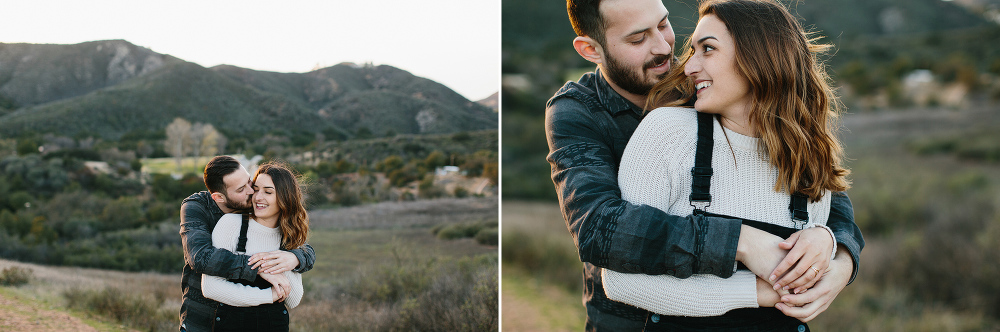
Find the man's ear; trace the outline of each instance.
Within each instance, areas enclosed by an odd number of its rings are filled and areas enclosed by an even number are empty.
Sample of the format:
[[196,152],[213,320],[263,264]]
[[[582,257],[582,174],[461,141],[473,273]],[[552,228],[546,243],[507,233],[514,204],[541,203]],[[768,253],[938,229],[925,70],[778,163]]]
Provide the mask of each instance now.
[[573,41],[574,48],[578,53],[579,55],[588,61],[598,64],[603,63],[603,57],[604,50],[598,42],[590,37],[578,36]]
[[222,193],[218,192],[214,192],[210,194],[213,200],[221,204],[225,203],[225,197]]

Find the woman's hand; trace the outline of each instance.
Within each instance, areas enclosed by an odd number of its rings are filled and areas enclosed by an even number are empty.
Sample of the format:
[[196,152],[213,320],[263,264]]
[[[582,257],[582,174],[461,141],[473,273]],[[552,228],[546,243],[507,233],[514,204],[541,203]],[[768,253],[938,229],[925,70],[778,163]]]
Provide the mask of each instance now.
[[788,251],[780,248],[779,245],[783,240],[782,238],[750,226],[742,225],[737,247],[736,260],[743,263],[749,270],[759,277],[763,279],[767,278],[774,269],[786,256]]
[[781,301],[781,296],[787,295],[790,293],[782,289],[777,290],[773,289],[771,284],[767,281],[758,277],[756,281],[758,307],[773,307]]
[[291,284],[288,278],[283,274],[277,274],[259,273],[258,276],[269,282],[272,286],[272,298],[277,302],[286,298],[292,292]]
[[789,290],[795,294],[801,293],[812,287],[826,272],[829,265],[834,243],[830,234],[826,229],[819,227],[813,227],[793,233],[789,238],[779,244],[780,249],[791,250],[770,274],[768,280],[774,283],[774,289],[782,289]]
[[281,287],[273,286],[271,287],[272,293],[272,303],[277,303],[283,300],[288,295],[280,293],[282,291]]
[[248,261],[248,265],[253,265],[252,268],[256,269],[260,268],[264,270],[258,270],[260,274],[266,273],[279,274],[288,271],[290,271],[299,265],[298,259],[293,253],[286,251],[279,250],[275,251],[254,254]]
[[808,322],[826,310],[833,301],[847,285],[853,272],[853,260],[849,252],[841,247],[831,265],[828,273],[811,288],[800,294],[781,295],[781,302],[774,306],[787,316],[796,318],[803,322]]

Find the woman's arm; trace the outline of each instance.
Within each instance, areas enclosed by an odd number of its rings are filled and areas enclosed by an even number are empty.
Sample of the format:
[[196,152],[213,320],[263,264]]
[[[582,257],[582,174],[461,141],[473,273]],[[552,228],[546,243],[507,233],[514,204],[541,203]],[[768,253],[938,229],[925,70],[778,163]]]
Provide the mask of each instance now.
[[202,290],[205,297],[231,306],[244,307],[261,305],[262,304],[273,303],[272,291],[269,289],[262,289],[255,287],[234,283],[220,277],[208,275],[203,275],[202,280]]
[[290,309],[295,308],[300,302],[303,296],[304,292],[301,274],[296,272],[287,271],[282,274],[288,278],[292,286],[292,290],[285,300],[286,306]]
[[[728,278],[720,278],[712,275],[698,274],[686,279],[681,279],[665,275],[656,276],[639,274],[625,274],[606,269],[601,272],[605,292],[609,299],[631,305],[664,315],[701,317],[721,315],[733,309],[773,306],[779,291],[759,288],[761,280],[755,273],[769,273],[788,252],[777,247],[782,238],[743,224],[740,235],[737,257],[752,270],[739,270]],[[788,292],[780,291],[783,295]]]
[[757,278],[752,272],[744,270],[737,271],[730,278],[722,278],[712,275],[700,274],[684,279],[663,275],[628,274],[605,269],[602,272],[604,290],[609,299],[631,305],[664,315],[679,316],[716,316],[721,315],[733,309],[758,307]]

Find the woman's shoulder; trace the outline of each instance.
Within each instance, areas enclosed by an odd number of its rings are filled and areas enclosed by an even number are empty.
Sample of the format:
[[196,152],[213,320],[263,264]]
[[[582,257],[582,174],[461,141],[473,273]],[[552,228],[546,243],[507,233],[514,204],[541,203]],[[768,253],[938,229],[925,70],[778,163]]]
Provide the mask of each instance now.
[[693,108],[677,107],[661,107],[651,111],[643,118],[643,122],[648,122],[662,126],[667,126],[671,127],[676,126],[686,126],[697,122],[697,112]]
[[237,230],[241,227],[242,219],[242,214],[230,213],[222,216],[218,221],[213,231],[214,232],[224,230],[237,229]]
[[635,132],[632,139],[651,140],[658,142],[666,141],[675,142],[683,136],[690,136],[696,134],[697,124],[697,113],[694,109],[677,107],[665,107],[655,109],[646,114],[640,123]]
[[622,158],[620,168],[626,165],[636,166],[645,168],[668,163],[680,162],[684,154],[691,150],[697,136],[697,114],[692,108],[659,108],[649,112],[642,120],[631,137]]

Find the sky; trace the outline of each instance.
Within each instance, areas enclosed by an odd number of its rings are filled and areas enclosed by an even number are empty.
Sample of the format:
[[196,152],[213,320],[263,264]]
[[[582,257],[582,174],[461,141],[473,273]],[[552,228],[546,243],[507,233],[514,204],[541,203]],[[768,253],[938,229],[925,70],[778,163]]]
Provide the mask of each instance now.
[[499,90],[500,54],[500,0],[337,0],[233,1],[225,0],[193,1],[98,0],[78,1],[43,0],[0,0],[0,43],[72,44],[97,40],[119,39],[207,67],[226,64],[257,70],[281,72],[305,72],[346,62],[389,65],[443,84],[473,101],[485,98]]

